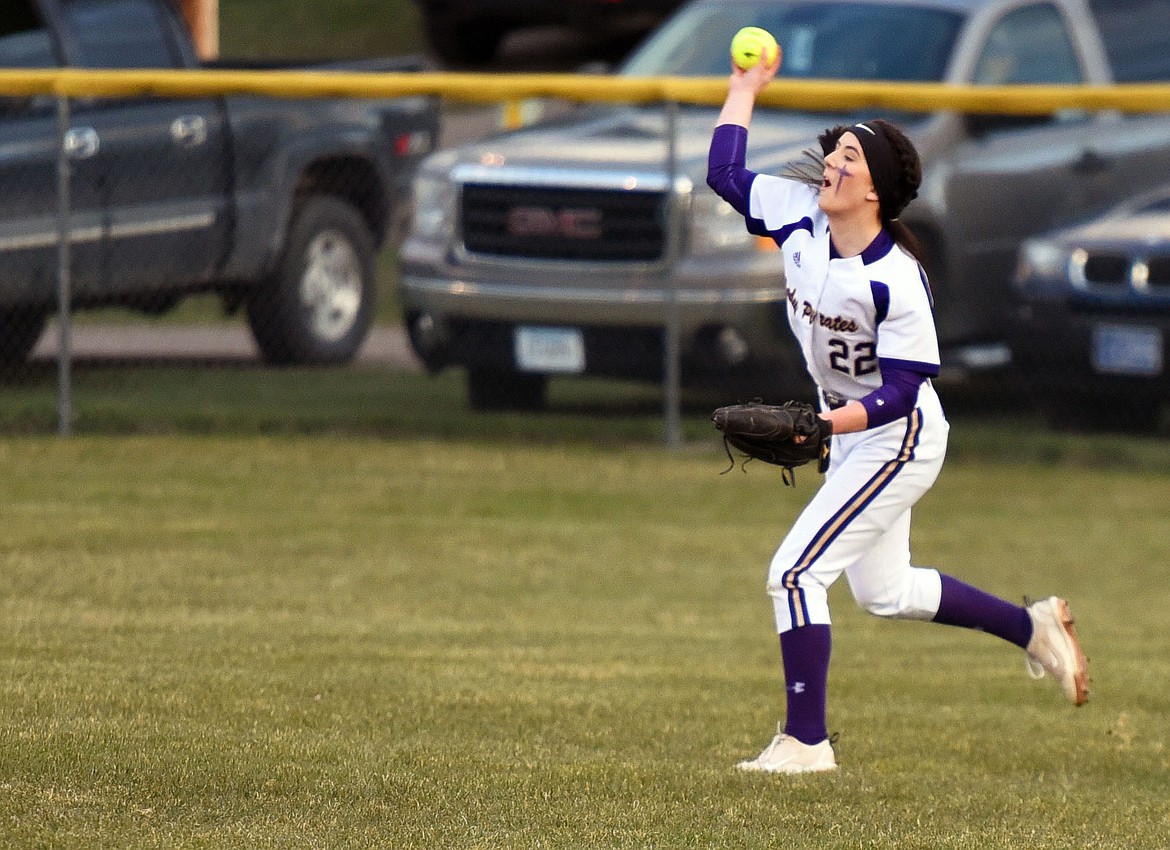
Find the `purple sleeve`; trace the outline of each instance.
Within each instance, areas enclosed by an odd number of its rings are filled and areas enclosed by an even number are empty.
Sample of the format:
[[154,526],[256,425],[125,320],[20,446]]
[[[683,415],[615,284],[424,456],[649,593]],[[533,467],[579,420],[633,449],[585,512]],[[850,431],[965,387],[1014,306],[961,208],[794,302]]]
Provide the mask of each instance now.
[[746,169],[747,128],[734,124],[724,124],[715,128],[709,151],[707,183],[718,195],[726,200],[742,215],[749,217],[750,189],[756,173]]
[[866,409],[868,416],[868,428],[874,428],[887,424],[910,414],[916,404],[919,386],[929,375],[918,370],[883,363],[881,367],[883,382],[882,386],[862,398],[860,402]]

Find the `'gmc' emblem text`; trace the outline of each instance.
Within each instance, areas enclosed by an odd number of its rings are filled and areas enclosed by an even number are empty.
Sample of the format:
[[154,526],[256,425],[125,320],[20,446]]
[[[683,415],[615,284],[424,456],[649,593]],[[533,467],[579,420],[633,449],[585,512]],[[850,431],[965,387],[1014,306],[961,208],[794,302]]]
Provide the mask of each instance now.
[[537,237],[558,236],[570,239],[599,239],[602,235],[601,221],[602,215],[600,210],[593,208],[562,208],[558,209],[542,206],[518,206],[511,209],[506,213],[505,224],[507,233],[512,236],[523,237]]

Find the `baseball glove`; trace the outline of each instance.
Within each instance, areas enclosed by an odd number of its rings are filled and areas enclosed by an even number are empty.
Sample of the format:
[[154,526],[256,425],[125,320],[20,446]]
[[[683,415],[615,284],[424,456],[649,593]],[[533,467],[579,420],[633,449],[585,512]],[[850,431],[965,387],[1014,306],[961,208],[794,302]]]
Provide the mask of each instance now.
[[725,473],[734,468],[735,460],[729,447],[734,447],[745,455],[744,466],[748,460],[757,459],[783,468],[782,478],[786,485],[795,485],[795,468],[816,460],[820,473],[828,468],[832,424],[819,417],[815,408],[804,402],[790,401],[781,405],[767,405],[758,401],[721,407],[714,411],[712,421],[723,434],[724,446],[731,463]]

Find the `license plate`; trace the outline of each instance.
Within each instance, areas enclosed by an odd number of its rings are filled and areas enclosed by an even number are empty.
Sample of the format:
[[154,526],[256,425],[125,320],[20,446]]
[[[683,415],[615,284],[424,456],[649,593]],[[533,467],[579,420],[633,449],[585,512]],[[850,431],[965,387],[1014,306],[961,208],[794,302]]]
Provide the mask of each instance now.
[[538,327],[521,326],[515,329],[514,351],[517,368],[523,371],[561,373],[582,373],[585,369],[585,350],[582,331],[576,328]]
[[1116,325],[1099,325],[1094,328],[1092,339],[1092,367],[1100,373],[1146,376],[1160,375],[1163,369],[1163,344],[1161,331],[1157,328]]

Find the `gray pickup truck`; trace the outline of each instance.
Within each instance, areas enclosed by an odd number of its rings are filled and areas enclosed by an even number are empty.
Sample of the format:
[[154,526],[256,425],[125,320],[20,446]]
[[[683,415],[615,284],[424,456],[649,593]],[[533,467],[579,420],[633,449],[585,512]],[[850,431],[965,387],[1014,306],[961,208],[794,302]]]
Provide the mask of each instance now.
[[[736,395],[805,392],[808,382],[787,328],[784,275],[775,244],[750,237],[741,219],[706,186],[706,155],[717,109],[680,107],[676,174],[668,180],[664,111],[661,107],[586,107],[561,120],[436,154],[419,167],[417,216],[402,250],[402,299],[413,346],[429,367],[466,366],[471,404],[480,407],[540,406],[549,375],[591,375],[656,380],[663,374],[664,332],[671,310],[679,315],[684,386],[712,386]],[[717,76],[729,73],[728,42],[740,26],[757,25],[775,33],[785,53],[782,74],[790,78],[942,82],[958,84],[1093,84],[1170,81],[1170,0],[693,0],[659,28],[620,68],[622,76]],[[1019,245],[1027,236],[1091,214],[1170,175],[1170,116],[1069,110],[1039,117],[964,114],[946,109],[922,114],[885,114],[908,129],[923,155],[925,176],[919,197],[903,217],[927,250],[945,369],[966,371],[1007,366],[1008,291]],[[854,116],[761,108],[751,127],[747,165],[774,174],[814,145],[817,133]]]
[[[71,165],[72,288],[76,307],[122,305],[160,314],[193,292],[218,292],[229,310],[243,307],[262,355],[271,363],[330,364],[352,359],[373,321],[376,290],[375,251],[405,218],[416,164],[438,143],[439,105],[433,98],[407,97],[376,101],[338,98],[296,100],[245,96],[77,99],[72,103],[71,124],[62,141]],[[46,97],[0,97],[0,369],[13,370],[28,356],[55,307],[58,233],[56,166],[59,134],[54,102]],[[17,0],[5,3],[0,25],[0,68],[194,68],[199,64],[183,21],[169,0]],[[381,70],[422,68],[416,59],[383,61]]]

